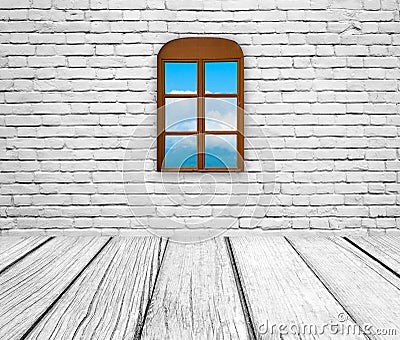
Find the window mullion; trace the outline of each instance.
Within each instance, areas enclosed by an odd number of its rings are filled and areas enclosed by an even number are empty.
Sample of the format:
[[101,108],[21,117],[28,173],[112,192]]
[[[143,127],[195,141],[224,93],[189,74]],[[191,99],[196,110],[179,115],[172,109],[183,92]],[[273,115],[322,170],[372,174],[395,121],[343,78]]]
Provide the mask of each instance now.
[[204,144],[205,140],[204,133],[205,124],[204,117],[204,64],[202,58],[198,62],[198,107],[197,105],[198,111],[198,169],[204,169],[204,150],[205,146]]

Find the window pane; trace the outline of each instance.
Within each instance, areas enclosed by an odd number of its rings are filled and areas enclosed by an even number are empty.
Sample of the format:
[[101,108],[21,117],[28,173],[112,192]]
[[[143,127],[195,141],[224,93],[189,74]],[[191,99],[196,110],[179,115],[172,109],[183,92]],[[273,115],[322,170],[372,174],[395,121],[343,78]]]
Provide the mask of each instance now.
[[165,62],[165,94],[197,94],[197,62]]
[[189,98],[185,99],[179,98],[165,98],[165,131],[197,131],[197,98]]
[[165,150],[164,167],[197,167],[197,140],[196,135],[186,135],[184,136],[165,136]]
[[235,98],[205,98],[205,129],[209,131],[216,130],[237,130],[237,105],[236,107],[237,99]]
[[205,93],[237,93],[237,62],[205,62]]
[[205,135],[205,165],[207,168],[214,167],[237,167],[237,141],[236,143],[237,135]]

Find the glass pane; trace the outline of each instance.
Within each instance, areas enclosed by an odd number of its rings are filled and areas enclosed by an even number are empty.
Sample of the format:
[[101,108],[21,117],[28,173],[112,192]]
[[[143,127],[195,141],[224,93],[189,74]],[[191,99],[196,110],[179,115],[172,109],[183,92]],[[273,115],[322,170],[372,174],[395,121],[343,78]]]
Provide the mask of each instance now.
[[197,94],[197,62],[165,62],[165,94]]
[[209,131],[216,130],[237,130],[237,105],[236,107],[237,99],[235,98],[205,98],[205,129]]
[[196,135],[174,136],[169,136],[169,135],[165,137],[165,150],[164,167],[178,167],[176,168],[185,167],[197,167],[197,140]]
[[207,168],[214,167],[222,168],[227,167],[237,167],[237,145],[236,141],[237,137],[236,135],[205,135],[205,165]]
[[237,93],[237,62],[205,62],[205,94],[216,93],[222,94],[231,93]]
[[165,98],[165,131],[197,131],[197,99],[195,98],[181,99],[183,98]]

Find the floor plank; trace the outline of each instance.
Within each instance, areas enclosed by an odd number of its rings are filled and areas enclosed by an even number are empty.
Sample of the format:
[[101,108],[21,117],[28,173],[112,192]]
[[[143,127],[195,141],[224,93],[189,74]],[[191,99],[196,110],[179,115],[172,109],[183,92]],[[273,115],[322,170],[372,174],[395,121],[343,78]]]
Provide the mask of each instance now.
[[363,266],[367,267],[374,271],[383,278],[389,282],[400,290],[400,280],[398,276],[392,270],[388,270],[385,266],[381,264],[372,257],[367,254],[362,250],[357,247],[353,244],[342,237],[327,237],[330,241],[336,244],[340,247],[354,255],[361,262]]
[[367,237],[357,236],[349,236],[348,239],[356,244],[361,248],[390,268],[400,276],[400,236],[390,235],[383,235],[381,236],[371,236]]
[[[394,330],[400,325],[400,289],[393,282],[399,280],[391,273],[384,273],[380,265],[365,258],[366,254],[361,254],[349,248],[350,244],[341,238],[337,237],[315,237],[299,238],[291,237],[290,241],[304,259],[320,278],[357,323],[362,326],[371,325],[372,331],[376,333],[378,329]],[[397,336],[373,334],[368,337],[371,339],[398,339],[400,330],[397,330]],[[392,282],[386,277],[392,275]]]
[[59,237],[51,240],[29,256],[18,262],[0,276],[0,339],[20,339],[25,333],[56,299],[69,285],[106,243],[110,238],[76,237]]
[[247,328],[225,243],[223,239],[219,238],[205,242],[185,245],[171,242],[168,246],[149,312],[145,321],[142,339],[244,339],[248,338]]
[[8,268],[19,259],[25,256],[32,251],[50,239],[50,237],[36,236],[31,237],[0,237],[0,273],[1,273]]
[[97,257],[68,291],[34,329],[27,339],[118,339],[135,339],[143,322],[144,313],[151,294],[166,242],[156,237],[132,237],[130,238],[113,238],[101,254]]
[[[243,287],[243,291],[248,304],[257,339],[316,339],[307,329],[301,330],[302,326],[315,326],[322,333],[323,325],[332,321],[337,322],[338,318],[346,317],[345,325],[354,325],[344,310],[307,266],[283,237],[275,236],[268,237],[234,237],[230,238],[233,253]],[[319,334],[317,339],[349,339],[348,335],[336,334],[326,331],[326,334]],[[365,336],[355,336],[351,339],[365,339]],[[281,333],[277,327],[282,324]],[[295,334],[297,329],[300,334]]]

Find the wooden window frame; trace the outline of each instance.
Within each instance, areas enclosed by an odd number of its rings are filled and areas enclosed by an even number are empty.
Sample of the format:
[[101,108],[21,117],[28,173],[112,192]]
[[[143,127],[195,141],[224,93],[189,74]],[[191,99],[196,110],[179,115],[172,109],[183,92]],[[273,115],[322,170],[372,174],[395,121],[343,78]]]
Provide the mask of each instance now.
[[[234,171],[239,172],[244,170],[244,58],[243,53],[239,45],[235,42],[231,40],[220,38],[198,37],[200,38],[184,38],[173,40],[164,45],[158,54],[157,63],[157,171],[174,172],[229,172]],[[205,125],[204,98],[220,98],[232,97],[237,98],[237,129],[229,131],[205,131]],[[162,167],[165,155],[165,135],[197,135],[197,168],[187,167],[174,168],[168,167]],[[197,127],[196,131],[165,131],[165,98],[197,98]],[[205,94],[205,62],[223,62],[225,61],[234,61],[238,63],[237,76],[237,94]],[[237,167],[219,167],[205,168],[205,135],[237,135]],[[165,94],[165,75],[164,68],[165,62],[197,62],[197,94]]]

